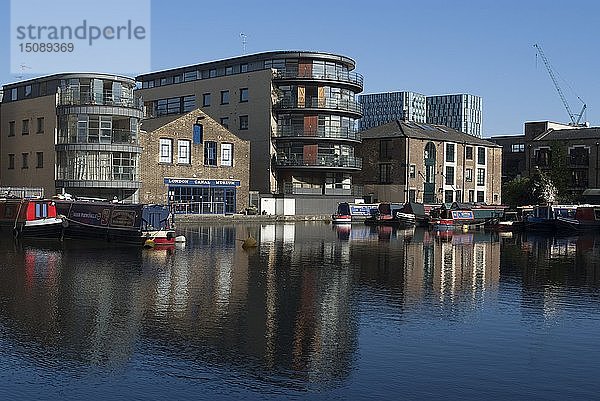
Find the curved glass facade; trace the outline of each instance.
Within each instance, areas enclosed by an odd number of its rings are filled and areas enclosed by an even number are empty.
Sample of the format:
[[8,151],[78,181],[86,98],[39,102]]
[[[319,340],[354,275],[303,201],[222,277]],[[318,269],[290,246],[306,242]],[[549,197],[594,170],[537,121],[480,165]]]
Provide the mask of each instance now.
[[354,69],[354,63],[344,59],[337,60],[320,59],[316,53],[314,57],[265,60],[265,67],[274,69],[273,87],[276,98],[273,105],[277,125],[274,131],[276,153],[272,161],[277,173],[279,192],[294,193],[351,194],[351,172],[361,169],[362,161],[354,156],[354,145],[361,140],[358,131],[358,121],[362,116],[362,107],[355,99],[356,94],[362,91],[363,80],[361,75],[350,71]]
[[56,187],[79,196],[108,197],[116,196],[121,199],[132,197],[140,186],[138,164],[141,151],[138,140],[139,123],[142,116],[142,104],[134,95],[135,81],[124,78],[118,79],[109,79],[105,76],[97,76],[90,74],[71,77],[61,80],[58,92],[58,123],[56,149],[57,161]]

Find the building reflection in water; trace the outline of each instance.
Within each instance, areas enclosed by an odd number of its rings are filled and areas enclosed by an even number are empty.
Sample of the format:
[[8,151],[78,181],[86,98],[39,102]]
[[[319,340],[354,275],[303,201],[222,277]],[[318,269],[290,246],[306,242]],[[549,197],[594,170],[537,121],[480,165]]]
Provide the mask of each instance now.
[[[14,334],[9,339],[18,345],[29,339],[43,346],[38,356],[31,346],[23,346],[24,351],[57,364],[69,359],[87,366],[121,368],[137,358],[166,370],[178,369],[201,376],[212,367],[224,367],[260,381],[281,375],[295,379],[282,381],[282,386],[302,386],[306,383],[335,384],[349,376],[358,350],[359,316],[365,303],[389,305],[398,317],[423,314],[423,304],[433,305],[447,320],[470,312],[484,302],[488,293],[497,292],[500,280],[522,282],[526,301],[550,311],[551,300],[562,297],[561,286],[598,288],[598,245],[595,238],[568,239],[525,236],[503,237],[478,231],[435,234],[421,229],[399,230],[391,227],[347,226],[304,223],[289,224],[190,226],[185,229],[188,245],[174,252],[141,250],[125,247],[68,243],[47,247],[1,244],[5,269],[0,269],[0,311],[4,327]],[[251,235],[259,241],[257,249],[243,250],[241,241]],[[164,363],[176,359],[181,364]]]

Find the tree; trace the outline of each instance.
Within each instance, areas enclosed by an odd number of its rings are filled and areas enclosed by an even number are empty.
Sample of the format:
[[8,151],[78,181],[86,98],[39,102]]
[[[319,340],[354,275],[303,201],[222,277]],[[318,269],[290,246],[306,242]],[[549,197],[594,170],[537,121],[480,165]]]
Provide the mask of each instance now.
[[550,144],[551,156],[551,163],[548,178],[554,186],[556,190],[556,201],[567,202],[567,203],[571,201],[571,196],[568,190],[570,179],[570,173],[568,155],[566,145],[562,142],[554,141]]
[[532,203],[541,204],[548,203],[552,203],[556,201],[558,196],[558,191],[555,185],[550,176],[539,170],[537,170],[531,178],[531,184],[529,192],[530,192],[531,196]]
[[503,184],[502,187],[502,196],[503,202],[512,208],[519,206],[531,204],[532,203],[531,178],[527,177],[517,177],[510,181]]

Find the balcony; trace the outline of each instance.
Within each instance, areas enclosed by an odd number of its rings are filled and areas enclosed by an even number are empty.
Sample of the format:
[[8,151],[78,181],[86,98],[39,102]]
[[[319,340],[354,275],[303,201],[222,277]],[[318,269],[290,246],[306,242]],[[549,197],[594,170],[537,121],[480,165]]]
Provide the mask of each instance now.
[[298,102],[297,99],[285,98],[273,105],[273,110],[283,110],[287,112],[292,110],[299,111],[303,110],[314,111],[329,111],[343,113],[358,118],[362,117],[362,104],[352,100],[327,99],[319,98],[308,98],[303,102]]
[[92,144],[115,145],[138,145],[138,137],[137,133],[130,130],[112,128],[114,129],[90,129],[86,132],[70,132],[67,136],[66,130],[59,129],[58,141],[57,144]]
[[316,138],[323,139],[345,140],[357,142],[361,142],[361,135],[359,132],[355,132],[351,130],[337,127],[331,127],[327,128],[323,127],[319,127],[315,130],[304,128],[297,128],[289,125],[287,126],[278,126],[274,134],[275,138],[282,139],[310,138],[312,139]]
[[141,110],[143,109],[143,103],[140,97],[125,96],[122,94],[116,94],[111,91],[96,92],[75,90],[76,89],[64,89],[59,92],[59,106],[71,106],[92,105],[111,106],[133,108]]
[[315,168],[322,169],[345,169],[360,170],[362,167],[362,159],[357,157],[345,156],[331,155],[318,155],[312,158],[305,158],[301,155],[293,156],[289,157],[285,156],[275,156],[274,163],[275,167],[280,168],[287,168],[294,169],[303,168],[311,169]]
[[303,71],[277,71],[274,76],[274,80],[282,80],[301,81],[308,80],[312,81],[331,82],[339,83],[341,85],[352,87],[357,93],[363,90],[363,82],[364,80],[362,75],[354,72],[331,72],[333,73],[325,72]]

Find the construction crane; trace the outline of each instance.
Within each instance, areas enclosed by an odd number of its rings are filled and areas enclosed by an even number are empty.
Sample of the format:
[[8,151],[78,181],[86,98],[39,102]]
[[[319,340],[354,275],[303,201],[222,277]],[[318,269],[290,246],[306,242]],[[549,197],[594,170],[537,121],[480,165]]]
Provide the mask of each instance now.
[[582,118],[587,107],[585,103],[580,97],[576,95],[579,100],[583,105],[580,113],[576,115],[572,113],[571,109],[559,85],[552,68],[542,49],[537,43],[532,46],[535,47],[538,53],[542,59],[545,65],[549,75],[552,80],[557,91],[563,104],[566,109],[571,121],[570,125],[579,127],[586,126],[586,123],[581,121]]

